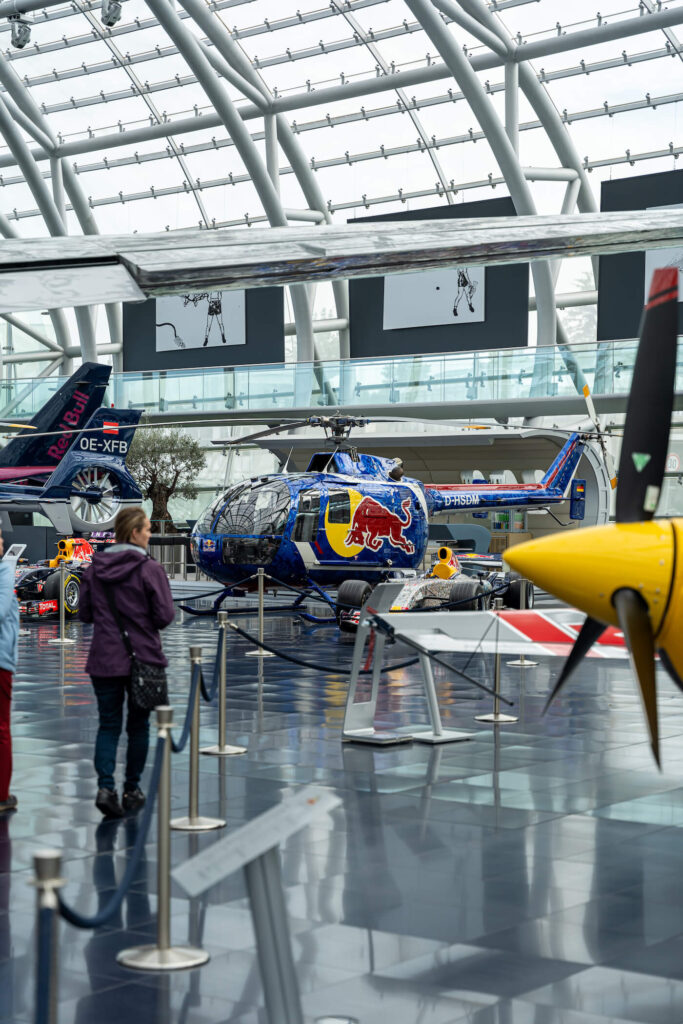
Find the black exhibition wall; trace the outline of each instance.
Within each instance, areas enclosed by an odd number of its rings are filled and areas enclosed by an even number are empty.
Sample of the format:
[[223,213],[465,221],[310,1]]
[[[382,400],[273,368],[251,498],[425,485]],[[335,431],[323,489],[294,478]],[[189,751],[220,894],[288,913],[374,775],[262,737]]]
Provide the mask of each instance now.
[[[352,357],[432,353],[446,353],[469,350],[525,346],[528,342],[528,263],[485,268],[485,284],[473,301],[483,298],[482,318],[481,322],[462,322],[462,312],[467,316],[465,301],[459,307],[460,318],[452,317],[453,322],[385,329],[385,278],[351,279],[350,284],[350,328]],[[463,203],[362,218],[355,218],[348,223],[379,221],[409,222],[415,220],[510,216],[515,215],[514,205],[509,197]],[[457,268],[453,268],[452,297],[458,297]],[[403,284],[410,275],[396,275],[394,281]],[[425,295],[425,304],[429,304],[429,291]]]
[[[646,297],[646,253],[642,251],[600,256],[599,270],[597,338],[601,340],[632,338],[637,337]],[[683,204],[683,169],[606,181],[602,182],[600,210],[608,212],[637,210]],[[660,250],[661,266],[667,265],[675,254],[670,250]],[[679,303],[679,332],[683,330],[683,311]]]

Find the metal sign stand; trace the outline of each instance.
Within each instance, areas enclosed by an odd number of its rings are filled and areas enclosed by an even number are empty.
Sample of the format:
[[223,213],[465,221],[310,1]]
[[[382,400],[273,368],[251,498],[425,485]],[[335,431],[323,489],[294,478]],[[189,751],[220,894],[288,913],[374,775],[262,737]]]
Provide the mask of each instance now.
[[[342,741],[384,745],[415,741],[434,744],[470,740],[470,733],[444,729],[441,720],[430,659],[425,654],[420,654],[423,682],[432,730],[425,730],[418,724],[404,728],[401,732],[376,729],[374,724],[386,637],[379,633],[374,633],[374,641],[371,694],[368,700],[356,701],[360,670],[366,642],[371,632],[366,613],[362,610],[356,637],[342,733]],[[373,612],[384,612],[389,610],[399,585],[390,583],[379,585],[373,595]]]
[[218,627],[221,632],[221,643],[219,647],[222,653],[219,669],[218,709],[218,729],[219,733],[218,744],[201,749],[200,753],[204,755],[223,756],[241,755],[247,752],[247,747],[236,745],[227,745],[226,740],[226,721],[227,713],[226,709],[227,693],[227,646],[226,641],[228,614],[224,611],[218,611]]
[[75,644],[76,640],[65,637],[65,563],[62,559],[60,563],[60,590],[59,613],[59,637],[48,640],[49,644],[66,646]]
[[280,865],[279,844],[308,825],[315,817],[340,805],[341,801],[335,794],[314,786],[306,786],[226,837],[185,862],[172,872],[174,880],[182,886],[190,897],[196,897],[240,868],[244,868],[256,941],[268,1021],[272,1024],[303,1024],[303,1016],[291,943]]
[[[265,573],[263,568],[257,569],[258,597],[258,641],[262,644],[264,640],[264,597]],[[272,652],[264,650],[261,646],[256,649],[246,652],[245,657],[257,657],[262,658],[275,656]]]
[[[342,742],[358,742],[379,745],[389,745],[412,742],[411,733],[401,733],[389,730],[379,730],[374,727],[383,653],[386,642],[384,636],[371,633],[371,628],[363,619],[363,612],[358,626],[352,662],[342,733]],[[370,698],[364,701],[355,701],[360,670],[366,642],[374,634],[374,656]]]
[[295,966],[292,954],[288,920],[283,889],[279,849],[277,845],[243,866],[250,903],[267,1014],[271,1024],[303,1024],[303,1015]]

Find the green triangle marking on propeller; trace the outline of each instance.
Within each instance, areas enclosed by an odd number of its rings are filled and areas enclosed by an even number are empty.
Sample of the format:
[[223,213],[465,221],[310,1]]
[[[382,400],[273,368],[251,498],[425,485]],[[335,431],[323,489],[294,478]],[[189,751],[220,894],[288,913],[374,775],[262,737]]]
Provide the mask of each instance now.
[[633,452],[632,455],[632,460],[638,473],[642,472],[651,460],[651,455],[647,453]]

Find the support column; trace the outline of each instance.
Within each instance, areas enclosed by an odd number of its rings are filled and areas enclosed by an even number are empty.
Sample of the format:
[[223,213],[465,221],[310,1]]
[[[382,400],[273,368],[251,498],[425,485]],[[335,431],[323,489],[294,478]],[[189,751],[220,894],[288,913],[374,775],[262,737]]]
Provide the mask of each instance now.
[[[531,192],[525,179],[516,154],[496,115],[468,58],[457,44],[434,7],[429,0],[406,0],[406,4],[423,27],[453,75],[483,130],[504,177],[517,213],[523,215],[537,213]],[[533,262],[531,266],[538,306],[538,344],[543,345],[554,345],[556,340],[556,315],[553,282],[548,262]]]
[[[181,5],[213,44],[218,54],[253,88],[260,92],[266,105],[270,105],[272,98],[267,87],[242,51],[220,20],[215,18],[208,6],[198,0],[180,0]],[[276,120],[278,140],[310,208],[323,213],[326,223],[332,223],[332,219],[314,173],[305,154],[286,117],[278,113]],[[337,315],[337,319],[349,320],[348,281],[337,279],[332,281]],[[305,325],[303,330],[297,322],[297,349],[311,353],[306,358],[314,358],[316,354],[312,326]],[[347,328],[340,332],[340,358],[349,358],[349,333]],[[306,315],[303,300],[296,299],[292,288],[292,304],[302,306],[301,314]],[[309,322],[313,321],[310,304],[307,300]],[[206,50],[206,56],[210,58],[211,50]]]
[[519,81],[518,66],[515,62],[509,61],[505,64],[504,74],[505,78],[505,125],[508,138],[517,156],[519,155],[519,112],[518,99]]

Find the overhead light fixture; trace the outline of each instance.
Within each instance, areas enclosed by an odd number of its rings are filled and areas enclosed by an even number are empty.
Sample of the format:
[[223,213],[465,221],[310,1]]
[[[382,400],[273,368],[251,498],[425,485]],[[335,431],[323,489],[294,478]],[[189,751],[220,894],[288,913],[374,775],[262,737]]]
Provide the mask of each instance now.
[[101,20],[106,27],[111,28],[115,26],[120,19],[122,7],[120,0],[102,0],[101,15]]
[[7,19],[10,25],[11,31],[11,45],[18,49],[22,49],[30,42],[31,34],[31,22],[24,18],[20,14],[9,15]]

